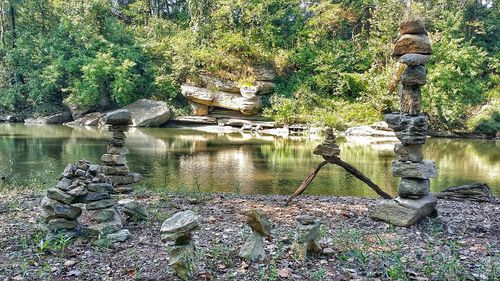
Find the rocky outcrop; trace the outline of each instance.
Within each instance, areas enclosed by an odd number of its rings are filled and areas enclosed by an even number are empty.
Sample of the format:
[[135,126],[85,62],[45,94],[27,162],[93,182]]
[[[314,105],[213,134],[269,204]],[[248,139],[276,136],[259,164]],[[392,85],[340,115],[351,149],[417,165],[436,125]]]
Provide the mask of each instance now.
[[383,122],[379,122],[372,125],[358,126],[349,128],[344,132],[343,133],[344,136],[353,137],[395,137],[395,133],[388,127],[387,123]]
[[258,97],[248,99],[244,97],[240,94],[218,91],[211,91],[207,89],[188,85],[181,85],[181,93],[187,98],[191,101],[197,103],[209,106],[214,106],[234,110],[239,111],[245,115],[252,115],[258,112],[262,106],[262,100]]
[[105,117],[105,113],[99,112],[94,112],[87,114],[71,122],[65,123],[65,125],[70,126],[97,126],[101,124],[104,117]]
[[27,124],[62,124],[71,121],[72,117],[69,111],[68,112],[64,112],[51,115],[43,117],[33,118],[29,118],[24,121]]
[[141,99],[131,104],[126,106],[125,109],[129,110],[131,114],[133,123],[132,126],[139,127],[158,127],[162,125],[168,121],[171,115],[170,110],[166,102],[161,101],[157,101],[146,99]]
[[252,115],[258,112],[262,105],[261,96],[273,92],[275,87],[274,83],[272,82],[275,78],[275,73],[272,68],[262,67],[256,67],[251,71],[251,75],[256,79],[251,83],[246,82],[241,84],[234,81],[219,78],[207,73],[202,73],[193,78],[187,80],[185,84],[181,86],[181,92],[192,104],[193,113],[198,116],[208,116],[210,108],[217,107],[239,111],[245,115]]

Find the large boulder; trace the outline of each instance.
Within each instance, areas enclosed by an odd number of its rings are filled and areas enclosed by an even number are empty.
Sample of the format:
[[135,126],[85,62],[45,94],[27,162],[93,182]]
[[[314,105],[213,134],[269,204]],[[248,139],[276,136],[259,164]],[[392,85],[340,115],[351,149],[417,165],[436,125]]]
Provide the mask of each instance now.
[[33,118],[29,118],[25,120],[25,123],[30,124],[62,124],[71,121],[71,115],[69,111],[68,112],[64,112],[51,115],[43,117]]
[[98,126],[105,115],[105,113],[99,112],[94,112],[87,114],[71,122],[65,123],[65,125],[70,126]]
[[185,84],[181,86],[181,93],[189,100],[197,103],[202,104],[209,106],[215,106],[228,109],[239,111],[245,115],[252,115],[258,112],[262,106],[262,102],[260,97],[256,97],[248,99],[239,94],[219,91],[211,91],[207,89],[189,85]]
[[160,101],[155,101],[147,99],[141,99],[125,107],[125,109],[129,110],[132,116],[133,126],[138,127],[158,127],[162,125],[168,121],[171,116],[170,110],[166,102]]
[[402,226],[407,227],[412,225],[419,220],[428,216],[432,215],[437,204],[437,199],[434,195],[430,194],[417,200],[405,199],[399,197],[393,200],[385,200],[375,205],[371,206],[369,211],[371,216],[374,218],[388,222],[397,226]]

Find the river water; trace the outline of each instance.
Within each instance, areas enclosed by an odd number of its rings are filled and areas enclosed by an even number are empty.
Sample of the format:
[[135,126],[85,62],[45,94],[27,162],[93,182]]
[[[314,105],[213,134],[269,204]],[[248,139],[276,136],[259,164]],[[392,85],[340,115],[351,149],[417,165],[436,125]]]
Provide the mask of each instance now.
[[[322,161],[321,157],[312,154],[312,149],[322,141],[300,138],[287,138],[236,133],[228,134],[207,133],[184,129],[160,128],[130,128],[127,141],[130,153],[127,157],[131,170],[142,174],[146,178],[141,184],[147,187],[166,188],[173,190],[197,190],[219,192],[237,192],[245,194],[288,194],[294,191],[311,170]],[[96,163],[106,149],[107,130],[95,128],[74,128],[52,125],[0,124],[0,172],[19,182],[27,185],[41,177],[49,185],[53,184],[66,164],[82,158]],[[431,181],[431,191],[438,191],[450,186],[478,182],[486,182],[496,195],[500,195],[500,142],[481,140],[465,140],[430,138],[424,146],[425,157],[436,161],[439,171],[439,177]],[[391,162],[394,158],[393,143],[384,141],[369,142],[365,139],[353,140],[339,140],[342,159],[358,168],[386,191],[395,195],[399,179],[391,177]],[[374,193],[361,182],[337,166],[327,165],[320,172],[306,193],[322,195],[375,197]]]

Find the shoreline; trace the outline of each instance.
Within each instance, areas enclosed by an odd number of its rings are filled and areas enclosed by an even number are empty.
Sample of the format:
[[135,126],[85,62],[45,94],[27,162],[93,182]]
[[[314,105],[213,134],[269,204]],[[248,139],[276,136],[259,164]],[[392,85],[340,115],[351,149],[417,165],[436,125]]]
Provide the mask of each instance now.
[[[321,127],[311,127],[300,124],[294,124],[287,126],[278,127],[273,129],[253,130],[244,130],[235,126],[227,125],[201,124],[184,124],[173,121],[158,127],[150,127],[153,128],[168,128],[198,131],[208,133],[234,133],[245,132],[282,137],[291,137],[308,138],[321,139]],[[491,136],[470,132],[459,132],[441,131],[429,130],[427,137],[444,138],[454,139],[475,140],[473,139],[482,140],[496,141],[500,140],[499,136]],[[61,124],[30,124],[22,122],[12,122],[0,121],[0,124],[17,124],[43,126],[54,126],[64,126],[72,128],[76,127],[81,128],[89,127],[93,128],[97,128],[100,126],[81,126]],[[353,135],[352,137],[360,138],[381,139],[386,139],[390,137],[386,134],[374,135]],[[361,127],[368,127],[371,125],[363,125],[350,127],[345,131],[338,131],[336,133],[345,137],[344,133],[350,129]],[[288,128],[293,126],[300,127],[299,130],[291,131]],[[394,135],[394,141],[398,141],[397,140]]]
[[[134,198],[148,207],[149,220],[141,222],[127,221],[124,226],[131,231],[133,237],[125,242],[98,248],[79,240],[41,247],[45,233],[40,202],[43,192],[22,192],[10,191],[0,201],[0,243],[4,250],[0,252],[0,279],[9,278],[16,280],[53,278],[59,280],[106,280],[110,278],[117,280],[177,280],[168,264],[167,252],[160,240],[159,228],[162,222],[176,212],[186,210],[193,210],[201,216],[200,228],[194,232],[194,242],[197,248],[200,280],[207,276],[219,280],[322,280],[383,280],[412,278],[420,280],[439,279],[444,275],[454,280],[461,278],[473,278],[479,280],[491,280],[500,273],[500,252],[497,235],[500,228],[500,204],[438,200],[439,217],[435,219],[428,218],[408,228],[395,227],[369,218],[367,208],[379,199],[349,197],[302,196],[294,200],[290,207],[282,207],[286,196],[280,195],[239,195],[228,193],[207,194],[203,193],[164,193],[152,191],[139,191],[133,195],[118,195],[119,198]],[[249,232],[242,211],[258,207],[267,213],[273,226],[271,239],[265,241],[265,260],[253,263],[239,259],[237,252]],[[290,250],[295,230],[295,215],[307,214],[318,218],[322,223],[320,243],[324,251],[316,257],[312,257],[303,263],[296,261]],[[88,217],[85,213],[80,219],[84,225]]]

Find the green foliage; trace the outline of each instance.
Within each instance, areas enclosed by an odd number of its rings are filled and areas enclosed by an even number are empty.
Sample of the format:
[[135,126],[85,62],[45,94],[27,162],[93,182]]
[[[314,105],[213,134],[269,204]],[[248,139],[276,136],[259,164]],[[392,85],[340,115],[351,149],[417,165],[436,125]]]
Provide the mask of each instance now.
[[[398,110],[397,94],[389,94],[388,87],[395,70],[395,62],[391,55],[399,21],[407,12],[403,0],[318,1],[284,0],[235,1],[225,0],[160,1],[144,0],[116,1],[95,0],[89,1],[64,1],[2,0],[0,51],[0,105],[9,110],[33,114],[45,114],[62,110],[64,102],[96,109],[124,105],[145,97],[178,103],[184,100],[179,94],[179,85],[203,71],[244,84],[254,84],[256,68],[264,65],[277,69],[277,89],[266,105],[265,114],[280,122],[325,124],[341,129],[347,126],[379,120],[384,113]],[[423,88],[424,108],[435,129],[470,130],[492,134],[498,127],[494,112],[478,115],[473,111],[492,101],[494,95],[499,92],[498,69],[500,57],[500,13],[497,1],[457,1],[451,0],[429,1],[412,1],[412,14],[424,18],[433,46],[433,55],[428,67],[428,84]]]

